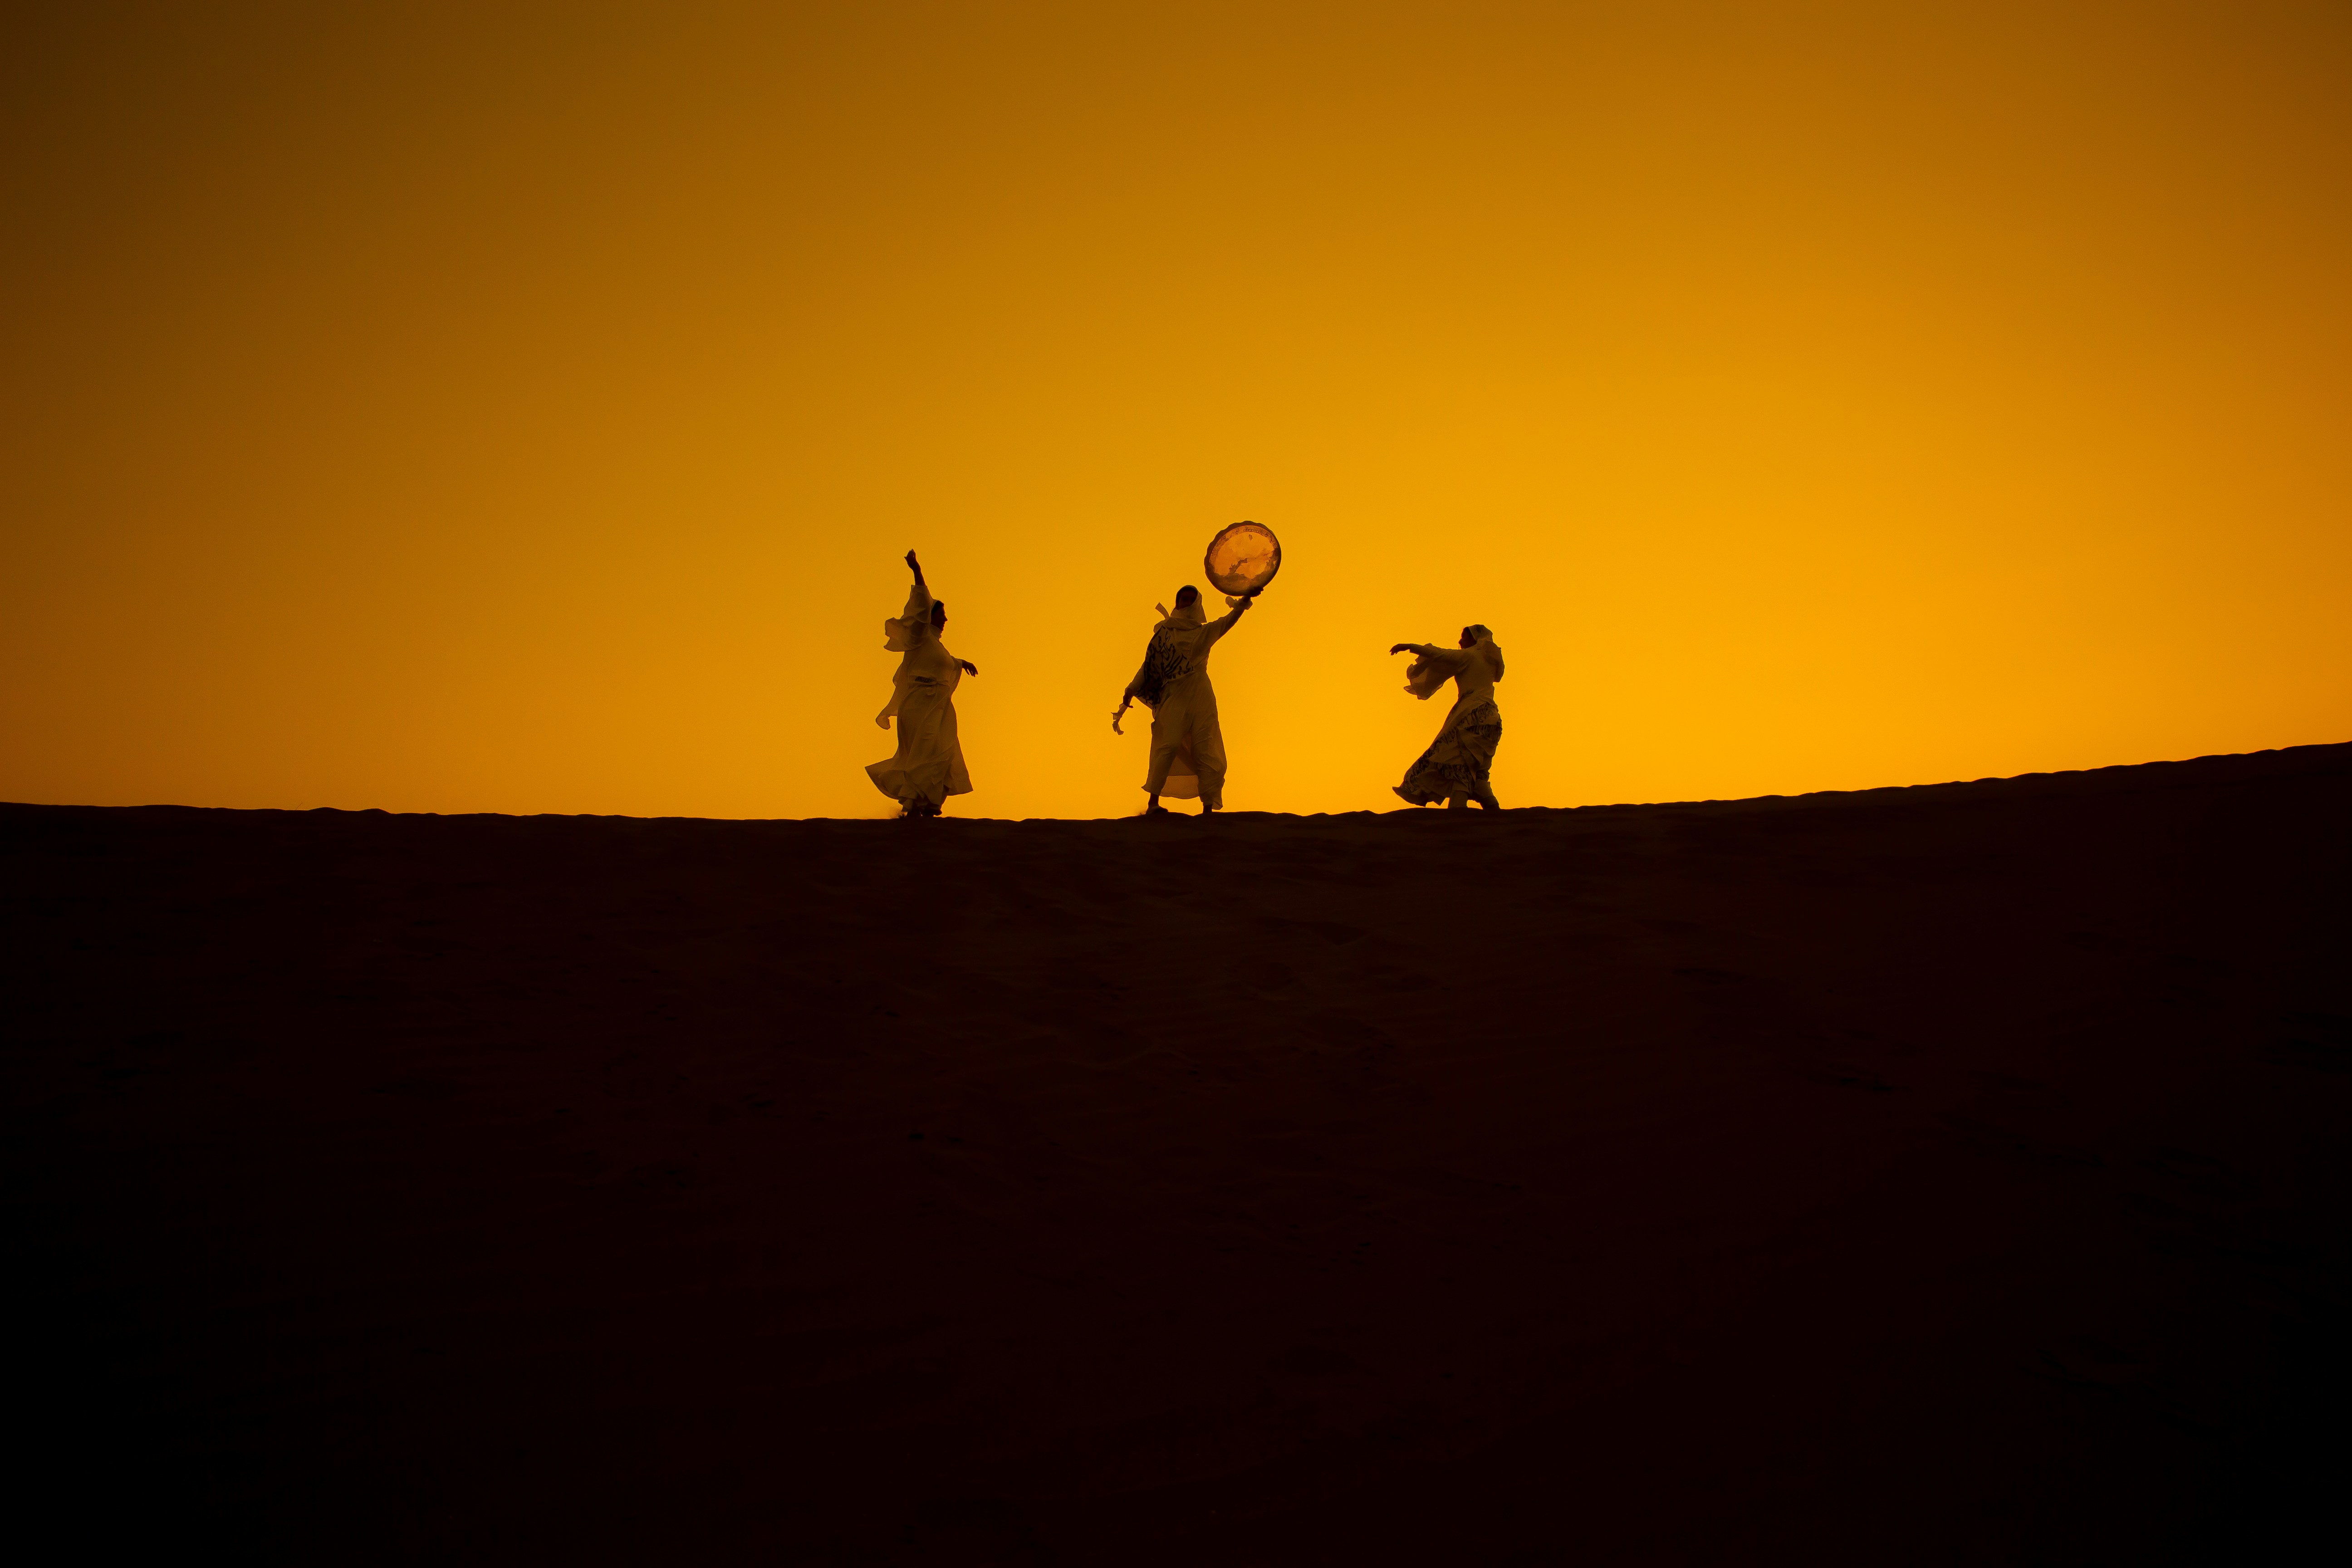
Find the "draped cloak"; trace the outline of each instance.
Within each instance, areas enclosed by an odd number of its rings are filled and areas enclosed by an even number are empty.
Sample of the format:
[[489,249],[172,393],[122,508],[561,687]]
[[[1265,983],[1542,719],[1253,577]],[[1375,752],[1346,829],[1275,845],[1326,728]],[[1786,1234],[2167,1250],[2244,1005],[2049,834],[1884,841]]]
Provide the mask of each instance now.
[[1155,627],[1139,671],[1125,694],[1152,710],[1150,760],[1143,789],[1155,795],[1201,799],[1211,809],[1222,809],[1226,762],[1214,690],[1208,675],[1207,661],[1211,649],[1237,622],[1253,600],[1228,598],[1229,613],[1208,623],[1197,600],[1164,616]]
[[893,681],[893,697],[877,719],[886,728],[894,717],[898,727],[898,748],[893,757],[868,766],[868,775],[884,795],[907,803],[921,798],[937,808],[948,795],[971,792],[971,786],[961,750],[952,696],[962,676],[961,668],[944,647],[931,625],[932,598],[919,583],[912,588],[902,617],[885,620],[886,650],[903,654]]

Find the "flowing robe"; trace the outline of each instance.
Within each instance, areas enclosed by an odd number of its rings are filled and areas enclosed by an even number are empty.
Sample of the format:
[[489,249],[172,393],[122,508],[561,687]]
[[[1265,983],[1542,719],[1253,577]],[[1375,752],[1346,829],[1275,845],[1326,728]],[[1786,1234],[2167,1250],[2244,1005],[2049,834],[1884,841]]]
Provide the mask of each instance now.
[[1414,763],[1395,793],[1413,805],[1426,805],[1450,798],[1480,799],[1489,795],[1491,767],[1503,729],[1493,692],[1504,671],[1501,653],[1490,637],[1480,637],[1469,649],[1410,645],[1416,658],[1407,673],[1407,689],[1425,701],[1452,679],[1458,693],[1434,741]]
[[893,696],[876,721],[887,729],[894,717],[898,725],[898,748],[893,757],[867,767],[869,776],[884,795],[904,802],[924,800],[936,809],[950,795],[969,793],[971,787],[961,750],[952,696],[961,678],[961,668],[943,647],[931,625],[931,596],[919,583],[911,589],[903,617],[885,621],[886,649],[903,654],[893,681]]
[[1152,709],[1150,748],[1144,789],[1154,796],[1198,797],[1211,809],[1223,809],[1223,786],[1227,767],[1214,690],[1207,672],[1210,649],[1237,623],[1253,600],[1229,598],[1227,615],[1206,623],[1198,602],[1181,607],[1157,625],[1140,668],[1125,694]]

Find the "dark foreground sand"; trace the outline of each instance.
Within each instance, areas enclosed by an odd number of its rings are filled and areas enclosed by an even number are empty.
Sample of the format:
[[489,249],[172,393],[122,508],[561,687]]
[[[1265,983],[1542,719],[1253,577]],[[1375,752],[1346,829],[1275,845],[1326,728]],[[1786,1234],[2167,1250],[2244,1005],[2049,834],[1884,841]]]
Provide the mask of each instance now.
[[1800,799],[1505,815],[1029,823],[728,822],[1,807],[13,1423],[37,1456],[11,1475],[17,1530],[70,1521],[80,1542],[306,1560],[1303,1564],[2278,1561],[2299,1531],[2341,1559],[2352,1262],[2352,745],[2077,774]]

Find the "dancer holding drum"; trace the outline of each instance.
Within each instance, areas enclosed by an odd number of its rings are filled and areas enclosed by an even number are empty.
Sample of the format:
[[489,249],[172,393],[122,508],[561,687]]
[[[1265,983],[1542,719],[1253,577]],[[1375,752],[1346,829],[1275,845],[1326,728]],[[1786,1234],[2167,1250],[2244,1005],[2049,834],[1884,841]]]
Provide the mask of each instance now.
[[1206,670],[1210,650],[1239,620],[1279,567],[1280,548],[1270,530],[1246,521],[1221,531],[1212,542],[1203,565],[1212,582],[1228,594],[1228,613],[1213,621],[1205,620],[1198,589],[1188,584],[1178,593],[1173,612],[1163,605],[1141,665],[1111,718],[1114,733],[1124,733],[1119,723],[1131,703],[1140,700],[1152,712],[1150,750],[1144,785],[1150,798],[1146,814],[1166,814],[1161,797],[1200,798],[1202,816],[1222,808],[1226,763],[1215,693]]
[[895,716],[898,728],[896,754],[866,769],[881,793],[901,803],[906,818],[939,816],[948,795],[969,793],[971,788],[960,745],[953,694],[963,674],[978,675],[976,666],[950,655],[940,639],[947,620],[944,605],[930,595],[914,550],[904,556],[914,579],[902,617],[885,620],[886,649],[904,656],[893,679],[893,697],[875,721],[887,731]]
[[1391,646],[1391,654],[1412,651],[1417,658],[1407,672],[1407,690],[1425,701],[1452,679],[1459,692],[1434,741],[1412,765],[1395,793],[1417,806],[1445,799],[1449,809],[1463,811],[1473,799],[1486,810],[1501,810],[1490,787],[1490,771],[1503,727],[1492,690],[1504,674],[1504,658],[1488,628],[1480,624],[1464,627],[1456,648],[1402,643]]

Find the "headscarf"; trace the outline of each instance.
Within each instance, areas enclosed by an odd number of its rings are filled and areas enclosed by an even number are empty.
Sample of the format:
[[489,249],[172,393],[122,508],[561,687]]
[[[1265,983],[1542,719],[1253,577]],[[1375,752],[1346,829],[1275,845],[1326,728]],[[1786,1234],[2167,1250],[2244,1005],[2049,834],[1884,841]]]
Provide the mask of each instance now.
[[1484,625],[1474,623],[1465,628],[1474,637],[1474,651],[1481,651],[1493,666],[1493,679],[1498,682],[1503,679],[1505,668],[1503,655],[1490,629]]

